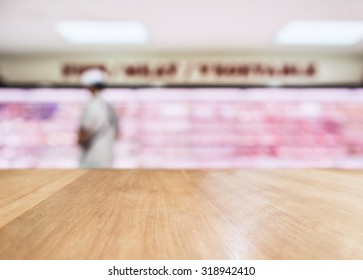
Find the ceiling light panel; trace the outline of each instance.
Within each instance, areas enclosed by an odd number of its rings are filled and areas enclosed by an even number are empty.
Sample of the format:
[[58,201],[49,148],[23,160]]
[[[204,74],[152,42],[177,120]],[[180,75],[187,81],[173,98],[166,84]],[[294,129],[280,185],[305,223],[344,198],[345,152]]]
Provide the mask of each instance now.
[[145,44],[148,40],[148,34],[143,24],[137,21],[62,21],[55,24],[55,29],[67,42],[74,44]]
[[275,41],[279,44],[298,45],[352,45],[357,43],[363,39],[363,21],[293,21],[284,27],[278,34]]

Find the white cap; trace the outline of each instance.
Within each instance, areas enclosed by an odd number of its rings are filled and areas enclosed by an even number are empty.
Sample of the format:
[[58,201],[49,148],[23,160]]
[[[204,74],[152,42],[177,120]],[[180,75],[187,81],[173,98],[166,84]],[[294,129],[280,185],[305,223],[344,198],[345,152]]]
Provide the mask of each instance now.
[[94,69],[90,69],[82,73],[81,78],[81,83],[85,86],[90,86],[98,84],[103,84],[106,82],[107,76],[105,72],[99,69],[95,68]]

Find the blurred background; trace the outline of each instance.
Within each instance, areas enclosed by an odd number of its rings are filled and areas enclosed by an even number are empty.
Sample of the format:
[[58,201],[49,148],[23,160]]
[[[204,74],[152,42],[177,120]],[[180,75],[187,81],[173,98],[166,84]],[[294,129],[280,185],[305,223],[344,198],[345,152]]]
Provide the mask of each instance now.
[[115,148],[114,168],[363,168],[363,0],[272,0],[268,1],[226,0],[222,1],[192,0],[177,1],[155,0],[97,0],[93,1],[79,0],[0,0],[0,168],[74,168],[78,166],[80,152],[76,139],[82,110],[90,96],[80,83],[80,77],[87,69],[98,68],[108,73],[108,83],[103,96],[116,108],[120,119],[121,134]]

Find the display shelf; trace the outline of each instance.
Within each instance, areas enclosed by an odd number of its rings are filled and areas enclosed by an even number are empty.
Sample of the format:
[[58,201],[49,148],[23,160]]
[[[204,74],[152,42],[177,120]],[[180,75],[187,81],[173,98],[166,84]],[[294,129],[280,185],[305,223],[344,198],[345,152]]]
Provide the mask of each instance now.
[[[348,166],[363,167],[363,136],[363,89],[251,89],[247,90],[231,89],[183,89],[161,88],[159,89],[141,89],[134,91],[127,89],[107,89],[103,97],[114,106],[120,118],[121,136],[115,147],[115,167],[124,168],[148,167],[153,168],[166,168],[181,167],[185,168],[234,167],[344,167]],[[69,168],[77,166],[80,151],[76,144],[76,135],[82,111],[89,97],[84,89],[16,89],[2,88],[0,92],[0,168],[53,168]]]

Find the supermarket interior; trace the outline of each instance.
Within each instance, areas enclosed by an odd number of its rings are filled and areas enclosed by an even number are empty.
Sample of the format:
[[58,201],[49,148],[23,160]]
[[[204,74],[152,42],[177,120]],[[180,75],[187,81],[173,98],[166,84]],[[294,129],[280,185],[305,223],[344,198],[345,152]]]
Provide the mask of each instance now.
[[[163,0],[62,0],[0,0],[0,195],[0,259],[363,259],[363,65],[363,2],[359,0],[326,0],[218,1],[196,0],[171,1]],[[83,151],[78,142],[83,112],[92,97],[82,81],[82,75],[93,68],[107,76],[101,97],[116,110],[120,132],[113,148],[113,164],[106,169],[81,169],[79,163]],[[103,246],[96,237],[107,235],[110,242]],[[60,229],[62,222],[70,225]],[[48,236],[57,236],[54,242]]]

